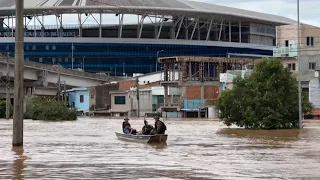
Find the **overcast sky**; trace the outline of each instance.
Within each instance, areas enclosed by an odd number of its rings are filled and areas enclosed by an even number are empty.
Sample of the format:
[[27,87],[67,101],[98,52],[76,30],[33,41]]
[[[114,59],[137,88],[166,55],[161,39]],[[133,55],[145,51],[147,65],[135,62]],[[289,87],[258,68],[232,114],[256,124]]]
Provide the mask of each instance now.
[[[296,20],[297,18],[297,0],[195,0],[197,1],[201,1],[215,4],[237,8],[267,13],[287,17]],[[320,26],[320,0],[300,0],[300,17],[302,22],[306,23],[311,25]],[[77,24],[77,15],[69,15],[64,17],[63,24]],[[108,24],[113,23],[117,23],[118,21],[117,17],[111,15],[103,17],[103,22]],[[125,16],[125,23],[137,23],[137,17],[131,17]],[[51,17],[46,20],[45,24],[56,24],[55,17]],[[84,24],[96,24],[95,20],[90,16]],[[96,18],[99,22],[99,16],[96,16]],[[85,18],[83,14],[83,19]]]
[[[243,9],[266,13],[283,16],[296,20],[297,18],[297,0],[197,0],[211,3],[216,4],[227,6]],[[320,7],[320,0],[300,0],[300,18],[302,22],[312,25],[320,26],[320,9],[317,7]]]

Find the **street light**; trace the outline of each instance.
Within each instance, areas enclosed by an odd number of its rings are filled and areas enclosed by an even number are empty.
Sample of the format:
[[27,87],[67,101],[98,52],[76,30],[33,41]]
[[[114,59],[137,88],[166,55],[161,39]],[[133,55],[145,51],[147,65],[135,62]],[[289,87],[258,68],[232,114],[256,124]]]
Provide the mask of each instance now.
[[164,50],[160,50],[162,51],[157,51],[156,62],[156,72],[158,72],[158,61],[159,53],[164,52]]
[[297,59],[299,66],[299,78],[298,89],[299,107],[299,127],[301,130],[302,126],[302,122],[303,118],[302,109],[301,95],[302,91],[301,86],[301,62],[300,51],[301,47],[300,30],[300,4],[299,0],[297,0],[297,21],[298,19],[297,26],[297,36],[298,40],[297,42],[298,46],[297,53]]
[[71,59],[72,63],[72,69],[74,69],[74,44],[73,42],[71,47],[72,51],[72,61]]
[[86,56],[84,56],[83,59],[82,65],[83,69],[82,67],[83,71],[85,70],[84,67],[85,64],[84,63]]

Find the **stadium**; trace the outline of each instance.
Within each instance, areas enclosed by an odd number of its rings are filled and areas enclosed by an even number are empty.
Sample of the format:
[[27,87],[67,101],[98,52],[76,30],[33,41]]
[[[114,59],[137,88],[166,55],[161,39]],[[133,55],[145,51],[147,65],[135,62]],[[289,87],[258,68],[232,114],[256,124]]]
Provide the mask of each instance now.
[[[183,56],[231,57],[232,56],[253,58],[257,57],[272,56],[276,40],[276,26],[296,23],[293,20],[279,16],[221,6],[197,1],[177,0],[25,0],[25,59],[48,64],[60,64],[67,68],[79,68],[89,72],[101,72],[119,76],[131,76],[136,73],[150,73],[161,69],[157,61],[158,57]],[[15,19],[15,0],[1,0],[0,5],[0,52],[14,56]],[[66,24],[70,22],[72,16],[74,24]],[[91,18],[91,25],[85,22]],[[50,16],[52,20],[46,20]]]

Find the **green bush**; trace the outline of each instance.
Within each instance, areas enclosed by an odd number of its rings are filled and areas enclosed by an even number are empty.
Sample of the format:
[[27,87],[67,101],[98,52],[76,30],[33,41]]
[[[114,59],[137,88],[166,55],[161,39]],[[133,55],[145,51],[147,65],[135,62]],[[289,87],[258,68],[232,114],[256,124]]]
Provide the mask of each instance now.
[[[6,101],[0,100],[0,118],[6,118]],[[10,106],[10,118],[13,114],[13,109],[11,103]]]
[[[243,79],[241,78],[236,78],[233,83],[233,89],[225,91],[221,94],[216,102],[216,106],[220,111],[220,117],[227,126],[234,125],[251,129],[284,129],[299,128],[298,90],[298,85],[297,81],[289,70],[284,67],[281,60],[274,58],[266,58],[261,62],[257,63],[251,75]],[[313,107],[304,92],[302,95],[302,100],[303,112],[307,113],[312,111]]]
[[66,106],[64,102],[58,101],[54,99],[45,98],[41,97],[37,97],[37,98],[32,99],[32,101],[29,108],[27,113],[29,118],[35,120],[40,120],[61,121],[66,121],[77,120],[77,114],[76,110],[72,109],[70,109]]

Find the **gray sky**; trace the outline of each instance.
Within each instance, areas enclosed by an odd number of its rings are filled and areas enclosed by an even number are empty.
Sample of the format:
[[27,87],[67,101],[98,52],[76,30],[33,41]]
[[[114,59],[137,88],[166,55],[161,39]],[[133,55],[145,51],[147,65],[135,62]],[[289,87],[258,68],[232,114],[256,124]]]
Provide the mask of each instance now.
[[[290,18],[297,21],[297,0],[195,0],[199,1],[211,3],[226,6],[254,11],[267,13],[271,14],[278,15]],[[320,0],[300,0],[300,18],[303,23],[306,23],[311,25],[320,26],[320,7]],[[77,15],[68,15],[64,17],[63,24],[77,24]],[[103,17],[103,22],[108,23],[117,23],[118,21],[117,17],[111,15]],[[125,23],[137,23],[137,17],[131,17],[125,16]],[[55,17],[48,17],[45,24],[56,24]],[[96,24],[95,20],[91,17],[87,19],[86,24]],[[99,22],[99,18],[97,15],[96,18]],[[83,15],[83,19],[85,18]]]
[[[197,0],[200,1],[207,2],[215,4],[233,7],[243,9],[266,13],[283,16],[290,18],[297,21],[297,0]],[[300,0],[300,18],[302,22],[312,25],[320,26],[320,9],[317,7],[320,7],[320,0]]]

